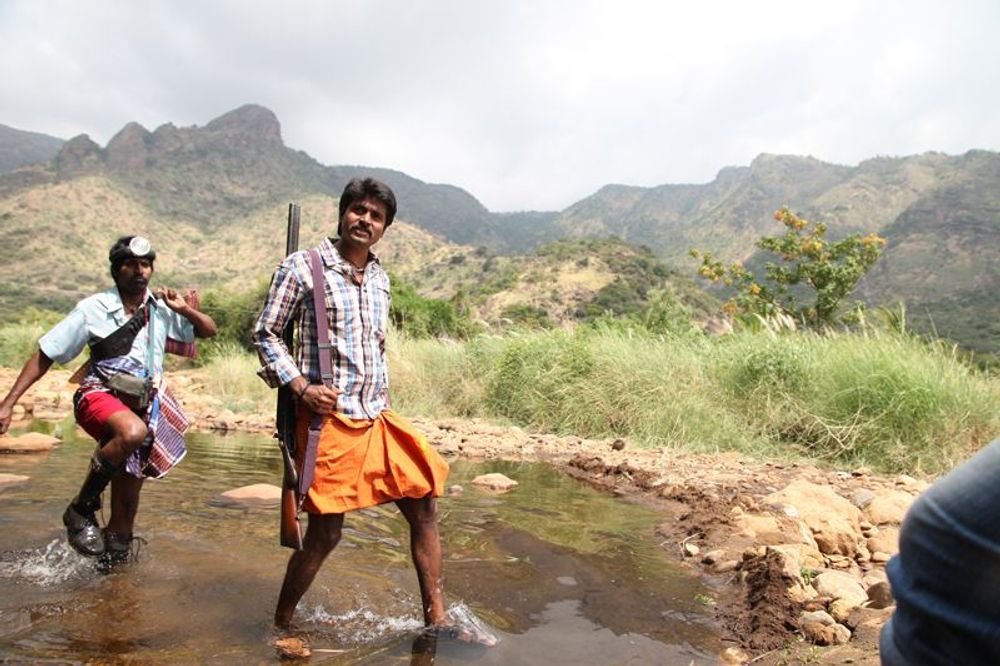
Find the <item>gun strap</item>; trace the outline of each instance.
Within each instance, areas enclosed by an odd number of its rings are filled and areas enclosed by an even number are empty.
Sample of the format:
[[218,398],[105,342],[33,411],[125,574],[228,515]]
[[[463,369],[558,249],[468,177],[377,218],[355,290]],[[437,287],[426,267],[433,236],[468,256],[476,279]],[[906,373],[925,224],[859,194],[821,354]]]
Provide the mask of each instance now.
[[[325,294],[325,280],[322,261],[318,251],[314,248],[309,251],[310,262],[313,281],[313,306],[316,323],[319,363],[322,384],[329,387],[333,380],[330,350],[329,318]],[[320,414],[313,414],[309,427],[306,448],[302,468],[299,475],[298,497],[300,508],[313,481],[320,434],[325,417]]]

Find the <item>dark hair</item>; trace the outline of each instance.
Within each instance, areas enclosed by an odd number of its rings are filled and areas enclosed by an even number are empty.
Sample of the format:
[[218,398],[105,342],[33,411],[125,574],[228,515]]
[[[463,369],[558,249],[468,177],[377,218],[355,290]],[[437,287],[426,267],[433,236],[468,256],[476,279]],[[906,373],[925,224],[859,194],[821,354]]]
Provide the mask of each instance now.
[[395,216],[397,208],[396,197],[390,188],[385,183],[369,177],[363,179],[355,178],[347,183],[340,198],[339,207],[338,230],[339,234],[339,220],[342,219],[348,209],[354,202],[368,198],[372,198],[382,203],[386,209],[385,227],[390,226]]
[[[145,238],[137,237],[136,235],[120,236],[109,250],[108,258],[111,265],[110,271],[112,279],[114,279],[118,270],[123,262],[132,258],[139,257],[147,259],[152,263],[156,257],[156,252]],[[144,241],[149,249],[140,255],[136,254],[132,247],[132,241],[137,238]]]

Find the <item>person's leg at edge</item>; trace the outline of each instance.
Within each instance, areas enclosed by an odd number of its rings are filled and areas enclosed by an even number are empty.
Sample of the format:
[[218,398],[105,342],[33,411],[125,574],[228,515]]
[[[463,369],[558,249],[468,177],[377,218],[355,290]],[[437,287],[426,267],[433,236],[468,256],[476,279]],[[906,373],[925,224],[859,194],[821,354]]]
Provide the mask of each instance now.
[[303,550],[294,552],[289,559],[274,616],[274,626],[280,630],[290,629],[293,614],[298,603],[310,586],[324,561],[337,545],[341,537],[344,514],[309,514],[308,525],[303,541]]
[[411,552],[419,583],[425,624],[430,627],[444,625],[446,618],[442,590],[442,555],[437,521],[436,500],[429,497],[415,499],[411,498],[400,499],[396,503],[410,527]]

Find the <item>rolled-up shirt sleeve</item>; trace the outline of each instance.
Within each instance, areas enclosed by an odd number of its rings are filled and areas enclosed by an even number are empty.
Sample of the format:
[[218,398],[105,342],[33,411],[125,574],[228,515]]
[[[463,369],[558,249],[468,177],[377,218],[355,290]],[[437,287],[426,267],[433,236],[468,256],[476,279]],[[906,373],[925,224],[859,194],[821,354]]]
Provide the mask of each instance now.
[[80,354],[89,338],[86,316],[79,306],[39,339],[38,343],[41,351],[50,359],[61,364],[66,364]]
[[272,388],[285,385],[302,374],[282,338],[282,331],[295,315],[300,305],[305,292],[300,279],[287,261],[280,264],[274,275],[263,309],[256,322],[252,334],[252,340],[262,365],[256,373]]

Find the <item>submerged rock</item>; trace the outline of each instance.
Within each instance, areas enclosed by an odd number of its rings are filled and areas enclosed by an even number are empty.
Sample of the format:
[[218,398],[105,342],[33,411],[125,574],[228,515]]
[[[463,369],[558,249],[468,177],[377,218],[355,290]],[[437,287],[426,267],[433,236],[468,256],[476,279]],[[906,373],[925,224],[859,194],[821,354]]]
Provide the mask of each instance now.
[[252,506],[267,505],[276,505],[280,503],[282,490],[280,487],[271,484],[259,483],[233,489],[220,494],[220,498],[227,503]]
[[58,438],[40,433],[31,432],[15,437],[5,436],[0,438],[0,452],[7,453],[33,453],[51,451],[60,440]]
[[491,490],[499,492],[504,492],[510,490],[518,485],[518,482],[500,473],[490,473],[475,477],[472,482],[475,485]]
[[5,473],[0,473],[0,487],[23,482],[31,478],[27,476]]

